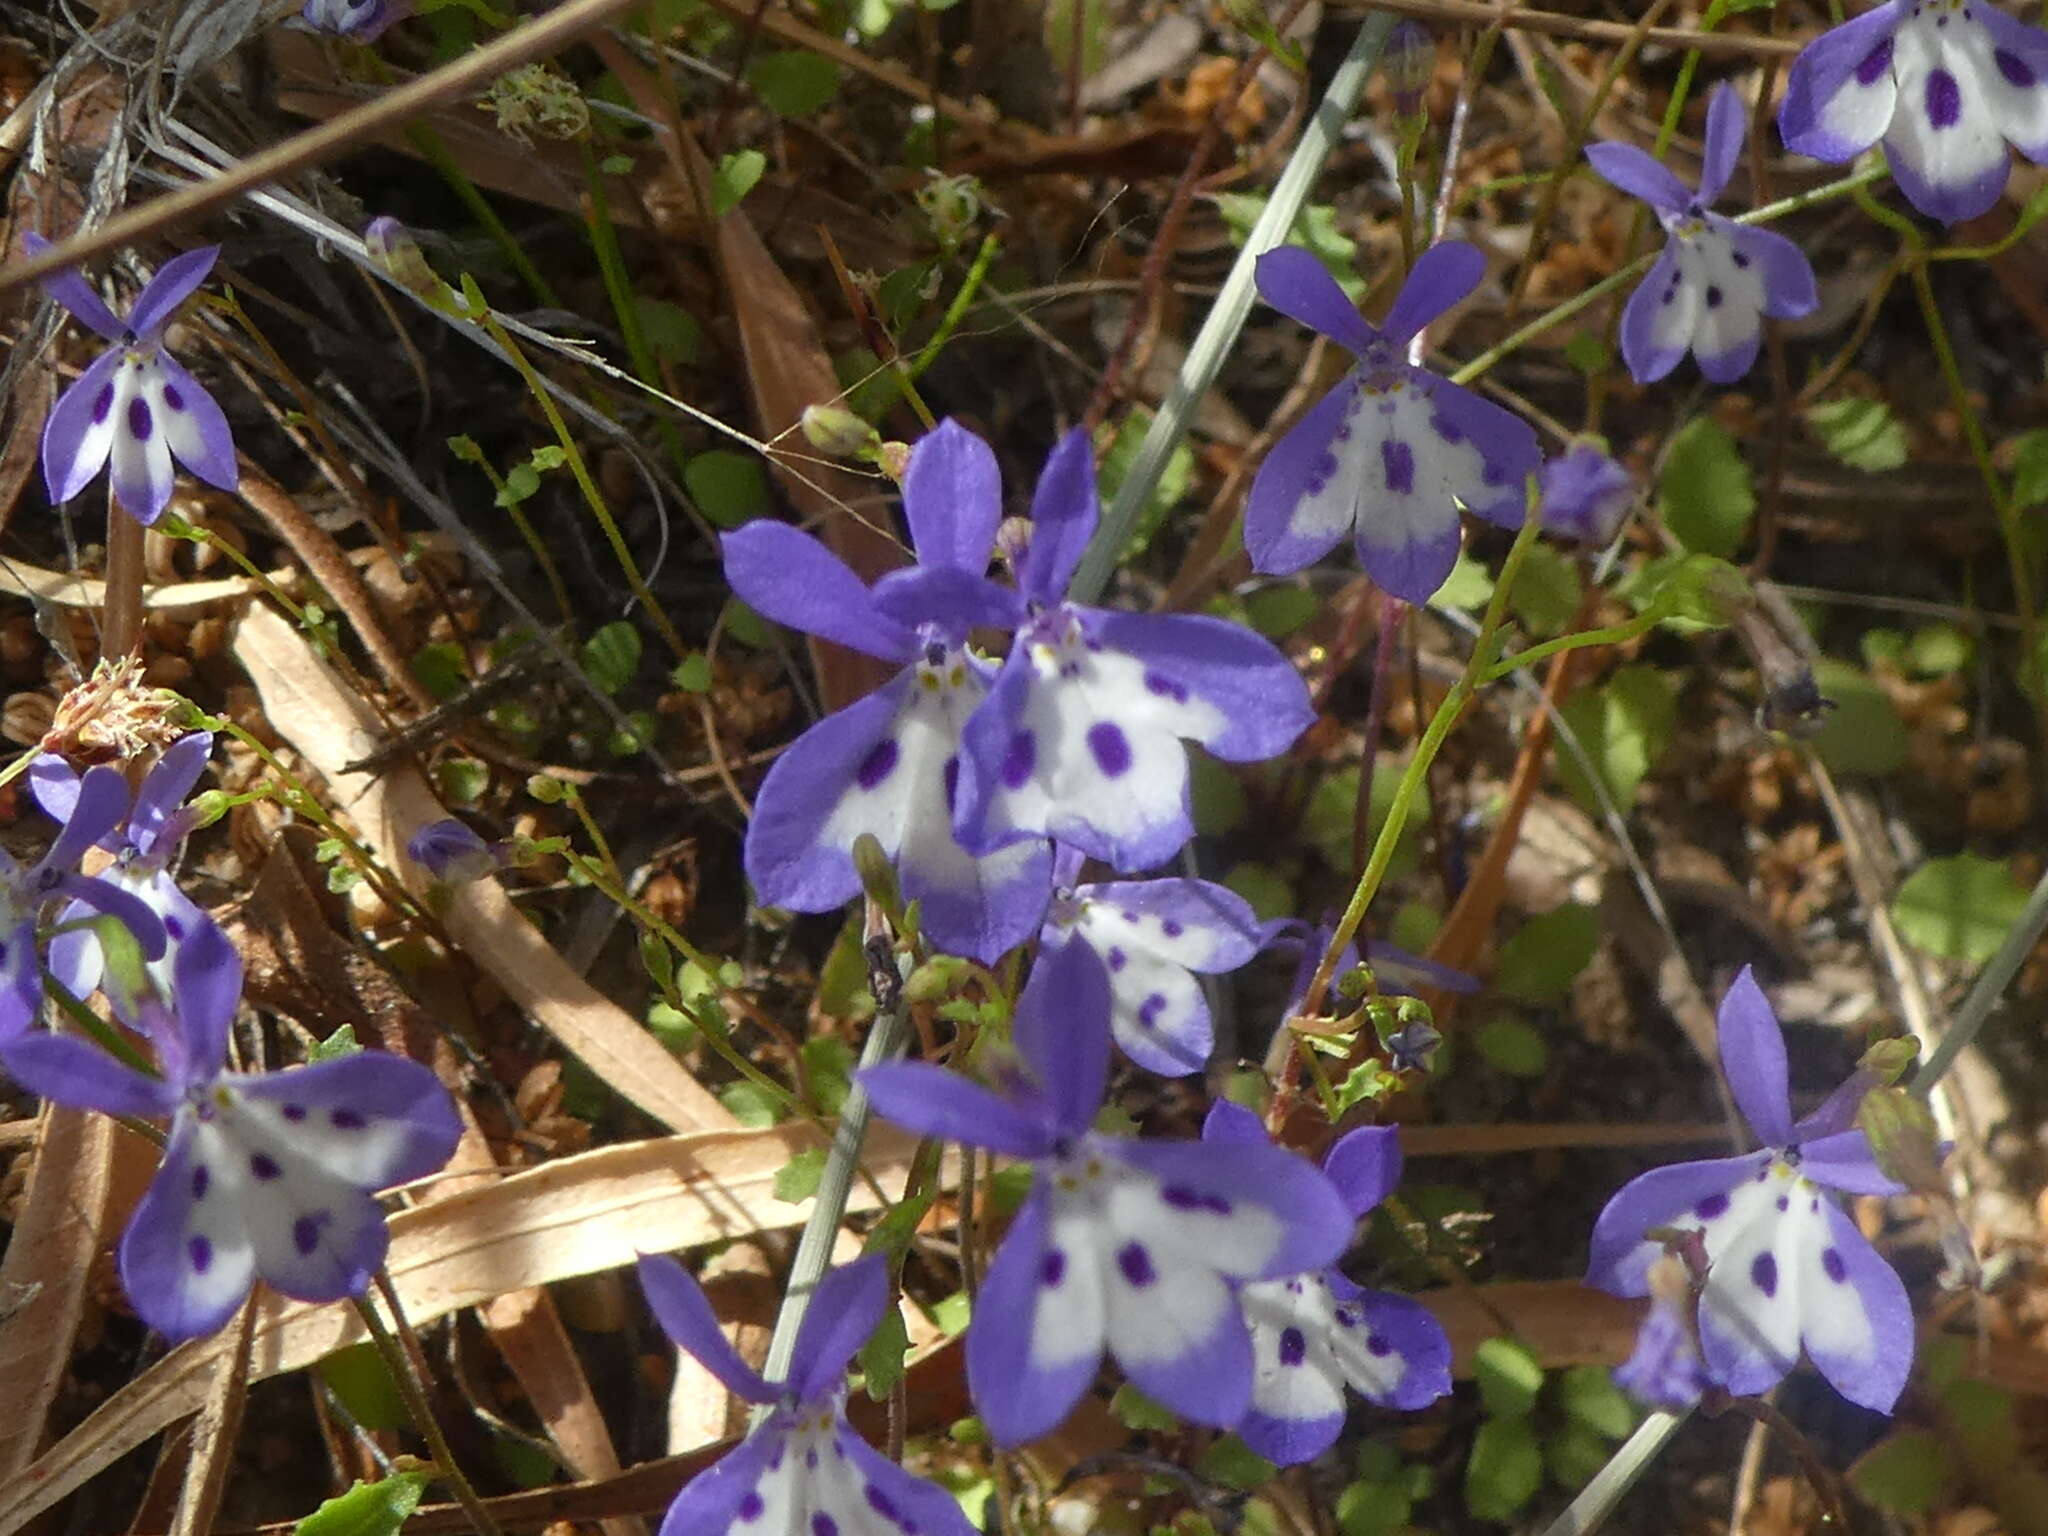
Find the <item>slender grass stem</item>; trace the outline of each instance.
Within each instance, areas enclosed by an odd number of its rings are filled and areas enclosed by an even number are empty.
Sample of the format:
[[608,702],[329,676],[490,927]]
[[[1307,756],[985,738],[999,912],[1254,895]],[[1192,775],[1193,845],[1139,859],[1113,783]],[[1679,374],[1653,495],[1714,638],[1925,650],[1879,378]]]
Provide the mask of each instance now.
[[[427,1445],[439,1476],[447,1482],[479,1536],[499,1536],[499,1527],[456,1460],[426,1394],[423,1374],[413,1356],[403,1347],[366,1296],[356,1296],[353,1303],[399,1391],[408,1412]],[[395,1319],[401,1315],[399,1300],[385,1272],[381,1268],[373,1279]]]

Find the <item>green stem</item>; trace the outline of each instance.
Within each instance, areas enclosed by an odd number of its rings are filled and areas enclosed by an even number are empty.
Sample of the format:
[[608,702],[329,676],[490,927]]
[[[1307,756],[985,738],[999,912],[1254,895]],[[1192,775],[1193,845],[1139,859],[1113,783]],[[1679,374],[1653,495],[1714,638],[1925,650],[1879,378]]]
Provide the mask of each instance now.
[[523,247],[447,149],[438,135],[432,129],[417,123],[408,127],[407,136],[487,233],[542,307],[562,308],[561,300],[535,263],[527,255]]
[[998,238],[992,234],[984,238],[967,273],[934,334],[920,350],[908,371],[910,381],[919,378],[930,367],[970,310],[995,256],[1000,248]]
[[1925,1097],[1981,1031],[1995,1004],[2048,927],[2048,874],[2043,875],[1993,958],[1980,973],[1955,1018],[1942,1035],[1942,1039],[1915,1079],[1913,1090]]
[[1564,635],[1517,652],[1493,664],[1479,679],[1481,684],[1495,682],[1518,670],[1544,660],[1558,653],[1598,645],[1623,643],[1644,634],[1668,617],[1668,613],[1659,608],[1651,608],[1627,623]]
[[[437,1475],[448,1483],[479,1536],[499,1536],[499,1527],[456,1461],[426,1395],[424,1385],[410,1354],[403,1348],[366,1296],[355,1296],[352,1301],[400,1393],[409,1414],[427,1444]],[[379,1269],[374,1279],[395,1317],[398,1312],[398,1300],[385,1271]]]

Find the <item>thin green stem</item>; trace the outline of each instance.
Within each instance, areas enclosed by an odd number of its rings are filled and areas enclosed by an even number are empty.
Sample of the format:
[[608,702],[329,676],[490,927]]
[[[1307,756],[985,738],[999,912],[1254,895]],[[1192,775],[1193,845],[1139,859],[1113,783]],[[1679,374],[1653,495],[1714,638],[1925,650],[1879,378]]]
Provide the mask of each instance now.
[[[405,1402],[407,1411],[428,1446],[438,1476],[448,1483],[479,1536],[499,1536],[499,1528],[455,1458],[429,1402],[421,1376],[411,1355],[404,1349],[366,1296],[355,1296],[352,1302]],[[396,1317],[398,1300],[386,1273],[380,1268],[374,1279]]]
[[971,309],[1000,245],[996,235],[990,234],[984,238],[960,286],[934,334],[920,350],[909,368],[909,379],[915,381],[930,367]]
[[468,211],[487,232],[541,306],[549,308],[563,307],[555,290],[490,204],[433,130],[417,122],[407,127],[407,135],[421,154],[449,186]]
[[1941,1041],[1915,1078],[1913,1090],[1926,1097],[1982,1029],[1996,1003],[2048,927],[2048,874],[2043,875],[1993,958],[1980,973],[1960,1009],[1942,1035]]
[[1557,653],[1598,645],[1624,643],[1647,632],[1668,617],[1667,612],[1653,607],[1627,623],[1563,635],[1512,654],[1493,664],[1479,679],[1482,684],[1495,682],[1516,671],[1547,659]]

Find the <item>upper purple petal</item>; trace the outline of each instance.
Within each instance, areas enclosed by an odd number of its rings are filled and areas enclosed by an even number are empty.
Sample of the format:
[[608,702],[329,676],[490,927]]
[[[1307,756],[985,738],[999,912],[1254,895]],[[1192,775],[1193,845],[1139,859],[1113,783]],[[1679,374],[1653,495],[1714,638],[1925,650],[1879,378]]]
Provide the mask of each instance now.
[[1718,1010],[1718,1037],[1722,1068],[1738,1107],[1764,1146],[1778,1148],[1788,1146],[1792,1139],[1792,1118],[1789,1099],[1787,1059],[1782,1030],[1750,967],[1745,966],[1731,985]]
[[[107,341],[116,342],[121,340],[124,328],[121,322],[102,301],[97,292],[76,270],[66,268],[52,273],[41,279],[41,286],[48,297],[61,305],[83,324]],[[32,258],[53,248],[51,243],[35,231],[25,231],[22,237],[24,250]]]
[[146,855],[154,853],[158,837],[168,818],[185,802],[206,767],[213,745],[212,732],[194,731],[182,737],[164,752],[138,788],[128,818],[128,837],[138,851]]
[[1279,246],[1260,255],[1254,265],[1255,282],[1262,297],[1272,307],[1356,353],[1362,353],[1378,339],[1380,333],[1366,321],[1318,256],[1299,246]]
[[866,585],[846,563],[812,536],[772,519],[759,519],[720,538],[726,577],[735,594],[754,609],[776,622],[886,660],[908,660],[917,650],[914,632],[879,612]]
[[182,942],[176,955],[174,1009],[183,1059],[175,1068],[166,1060],[167,1075],[182,1086],[212,1080],[225,1064],[230,1027],[241,997],[243,966],[232,943],[217,924],[208,920]]
[[1397,1129],[1393,1126],[1361,1127],[1339,1138],[1324,1157],[1323,1170],[1344,1199],[1353,1217],[1359,1218],[1378,1206],[1398,1185],[1404,1165]]
[[1270,1138],[1260,1117],[1253,1111],[1228,1099],[1218,1099],[1212,1105],[1205,1118],[1202,1133],[1202,1141],[1239,1145],[1270,1145]]
[[37,866],[37,870],[69,870],[76,867],[89,849],[107,839],[129,813],[130,793],[126,780],[118,769],[103,764],[89,769],[80,781],[75,807]]
[[726,1336],[706,1296],[694,1278],[674,1259],[665,1255],[642,1255],[636,1263],[640,1284],[653,1313],[672,1343],[695,1359],[738,1398],[754,1403],[770,1403],[779,1395],[742,1358]]
[[1465,242],[1445,241],[1432,246],[1418,257],[1380,330],[1388,342],[1401,347],[1433,321],[1471,293],[1486,274],[1486,258],[1477,247]]
[[175,312],[204,282],[220,253],[220,246],[208,246],[185,253],[163,264],[142,291],[130,311],[128,325],[144,341],[158,338]]
[[[1906,0],[1891,0],[1819,36],[1793,60],[1778,118],[1780,134],[1789,150],[1831,163],[1847,161],[1875,144],[1889,121],[1896,90],[1890,65],[1892,36],[1907,13]],[[1860,92],[1875,93],[1870,111],[1846,112],[1847,96]]]
[[926,567],[949,567],[979,575],[985,573],[1003,511],[1000,473],[990,445],[949,417],[913,445],[903,480],[903,507],[919,563]]
[[926,1063],[895,1062],[862,1069],[857,1079],[880,1116],[917,1133],[984,1147],[1008,1156],[1031,1159],[1047,1156],[1055,1139],[1048,1111],[1037,1101],[1001,1096],[954,1073]]
[[1702,167],[1698,196],[1702,204],[1711,205],[1719,199],[1731,179],[1746,136],[1747,126],[1745,109],[1738,93],[1724,80],[1715,87],[1709,98]]
[[890,1287],[887,1257],[875,1252],[828,1272],[816,1285],[792,1351],[787,1386],[799,1402],[816,1403],[831,1399],[843,1383],[848,1362],[872,1335],[889,1301]]
[[1876,1159],[1865,1132],[1858,1128],[1818,1137],[1800,1144],[1800,1173],[1816,1183],[1851,1194],[1892,1195],[1905,1193],[1906,1186],[1883,1171]]
[[1111,1000],[1107,974],[1083,946],[1070,945],[1038,960],[1017,1003],[1013,1029],[1016,1048],[1043,1088],[1055,1125],[1069,1135],[1086,1131],[1102,1103],[1109,1065]]
[[[80,789],[80,778],[65,758],[45,751],[37,756],[28,770],[29,786],[39,807],[51,818],[61,823],[68,823],[76,813]],[[117,849],[120,840],[112,839],[106,846]]]
[[1031,538],[1017,574],[1019,585],[1027,596],[1049,604],[1061,599],[1099,522],[1099,504],[1092,443],[1085,429],[1076,428],[1063,435],[1049,455],[1034,491],[1031,512]]
[[908,628],[931,623],[960,638],[980,627],[1010,628],[1024,618],[1024,603],[1016,593],[981,574],[954,566],[923,565],[891,572],[877,582],[872,593],[877,612]]
[[1615,141],[1601,141],[1588,146],[1583,153],[1598,174],[1617,188],[1639,198],[1661,213],[1676,213],[1685,209],[1694,195],[1672,170],[1638,147]]

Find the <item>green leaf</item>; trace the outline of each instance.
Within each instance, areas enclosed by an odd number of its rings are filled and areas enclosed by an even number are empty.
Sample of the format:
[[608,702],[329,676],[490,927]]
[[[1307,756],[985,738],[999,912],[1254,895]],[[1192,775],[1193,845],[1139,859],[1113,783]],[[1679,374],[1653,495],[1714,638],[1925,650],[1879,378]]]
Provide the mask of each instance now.
[[1944,1443],[1934,1433],[1914,1430],[1895,1433],[1879,1443],[1854,1462],[1847,1473],[1851,1486],[1868,1502],[1895,1515],[1911,1518],[1928,1514],[1946,1490],[1951,1471],[1950,1456]]
[[772,634],[767,620],[739,599],[734,597],[727,600],[723,612],[723,623],[726,633],[736,642],[751,649],[764,649],[772,643]]
[[804,116],[824,108],[836,94],[839,84],[839,67],[822,56],[804,49],[762,53],[747,66],[747,79],[769,108],[783,117]]
[[1494,1418],[1480,1425],[1465,1472],[1464,1492],[1467,1508],[1476,1518],[1504,1522],[1511,1520],[1539,1489],[1544,1477],[1543,1456],[1533,1428],[1526,1418]]
[[395,1431],[411,1425],[405,1400],[375,1344],[368,1341],[334,1351],[318,1363],[317,1372],[359,1425],[374,1431]]
[[[1185,498],[1192,483],[1195,461],[1192,449],[1184,442],[1177,442],[1139,512],[1121,556],[1122,563],[1134,562],[1148,547],[1169,514]],[[1100,498],[1106,504],[1114,500],[1136,459],[1152,419],[1152,413],[1142,408],[1128,412],[1113,433],[1106,427],[1098,434]]]
[[1543,1381],[1542,1365],[1528,1347],[1506,1334],[1483,1341],[1474,1354],[1474,1373],[1485,1412],[1494,1419],[1518,1418],[1528,1414],[1534,1406]]
[[1494,588],[1494,580],[1488,569],[1461,551],[1450,573],[1430,600],[1429,605],[1471,612],[1483,608],[1490,599]]
[[431,1475],[409,1470],[368,1485],[357,1481],[345,1494],[324,1502],[294,1528],[295,1536],[395,1536],[419,1505]]
[[732,210],[759,181],[766,168],[766,157],[762,152],[752,149],[745,149],[723,156],[713,177],[712,206],[715,215],[722,215]]
[[1217,1485],[1243,1492],[1253,1491],[1272,1481],[1278,1472],[1274,1464],[1254,1452],[1236,1434],[1227,1434],[1213,1443],[1200,1459],[1196,1468],[1197,1476]]
[[800,1049],[800,1057],[815,1106],[822,1115],[832,1118],[840,1113],[851,1086],[851,1077],[856,1058],[853,1047],[840,1037],[820,1035],[806,1041]]
[[1559,1379],[1559,1399],[1566,1415],[1609,1440],[1623,1439],[1634,1430],[1641,1416],[1632,1401],[1613,1381],[1611,1372],[1603,1366],[1583,1365],[1564,1370]]
[[1548,1434],[1543,1443],[1544,1458],[1553,1481],[1561,1487],[1575,1491],[1584,1486],[1609,1460],[1611,1449],[1609,1442],[1584,1424],[1572,1420]]
[[2028,894],[2006,863],[1966,853],[1928,861],[1903,882],[1893,902],[1893,916],[1901,933],[1918,948],[1941,957],[1978,966],[1992,957],[2025,908]]
[[445,701],[458,695],[468,684],[465,654],[461,646],[453,642],[439,642],[423,646],[412,657],[411,666],[416,678],[436,700]]
[[1522,569],[1510,596],[1510,608],[1533,635],[1543,639],[1562,633],[1578,607],[1581,590],[1579,571],[1573,559],[1549,544],[1537,543],[1527,549]]
[[616,695],[629,683],[641,660],[642,642],[638,631],[629,621],[619,620],[605,625],[588,637],[582,648],[581,663],[595,685],[608,695]]
[[436,765],[434,771],[435,782],[445,801],[457,808],[468,808],[476,805],[490,786],[491,772],[489,765],[477,759],[462,757],[450,757]]
[[748,1081],[740,1081],[719,1089],[718,1096],[725,1107],[743,1127],[753,1129],[765,1128],[775,1124],[778,1117],[778,1102],[760,1086]]
[[2048,429],[2036,429],[2023,434],[2018,438],[2013,473],[2013,499],[2016,507],[2023,510],[2048,503]]
[[783,1203],[796,1204],[812,1198],[818,1190],[826,1165],[828,1153],[825,1148],[808,1148],[795,1154],[775,1175],[773,1185],[774,1196]]
[[[1360,771],[1353,765],[1325,778],[1314,791],[1300,821],[1301,834],[1333,869],[1349,872],[1352,862],[1352,840]],[[1386,873],[1395,880],[1414,870],[1420,864],[1423,831],[1429,825],[1429,799],[1425,789],[1417,793]],[[1383,756],[1376,762],[1368,815],[1367,847],[1376,839],[1392,807],[1406,765],[1387,761]]]
[[[1576,695],[1560,706],[1560,712],[1589,757],[1614,804],[1626,815],[1638,786],[1669,745],[1677,721],[1674,685],[1654,668],[1638,665],[1621,668],[1596,691]],[[1572,753],[1558,753],[1558,769],[1562,782],[1588,811],[1598,814],[1598,801]]]
[[1592,959],[1602,930],[1598,912],[1590,906],[1568,902],[1530,919],[1502,947],[1494,975],[1494,988],[1503,995],[1534,1003],[1556,1002],[1568,995],[1573,981]]
[[772,500],[767,477],[756,455],[721,449],[699,454],[689,460],[684,469],[685,488],[709,521],[720,527],[734,527],[750,519],[772,511]]
[[642,333],[657,359],[685,367],[696,365],[702,354],[702,331],[696,320],[686,310],[669,301],[636,294],[635,305]]
[[1974,657],[1975,645],[1972,637],[1956,626],[1943,622],[1934,622],[1916,629],[1906,642],[1900,658],[1907,669],[1920,677],[1937,677],[1949,675],[1968,666]]
[[1035,1177],[1034,1169],[1027,1163],[1015,1163],[997,1169],[989,1178],[989,1204],[997,1215],[1011,1215],[1020,1208],[1028,1196]]
[[885,1308],[877,1327],[858,1353],[859,1365],[865,1379],[865,1391],[871,1400],[880,1401],[888,1397],[903,1378],[910,1343],[900,1307],[890,1306]]
[[1587,377],[1593,377],[1605,372],[1612,360],[1609,349],[1605,341],[1596,331],[1580,331],[1570,338],[1564,349],[1566,360],[1573,369]]
[[1111,1413],[1128,1429],[1139,1432],[1165,1432],[1178,1428],[1179,1420],[1171,1410],[1158,1403],[1131,1384],[1123,1383],[1113,1394],[1110,1406]]
[[1514,1077],[1532,1079],[1542,1077],[1548,1066],[1548,1046],[1540,1031],[1523,1019],[1501,1016],[1490,1021],[1479,1030],[1474,1042],[1482,1057],[1497,1070]]
[[1104,0],[1047,0],[1043,10],[1042,37],[1054,67],[1064,75],[1075,66],[1073,52],[1076,5],[1080,7],[1081,42],[1079,72],[1082,78],[1103,66],[1108,23]]
[[1300,628],[1314,617],[1320,606],[1315,594],[1304,587],[1288,584],[1265,587],[1245,599],[1246,617],[1252,628],[1269,638],[1280,639]]
[[707,693],[712,685],[713,675],[708,656],[700,651],[693,651],[677,664],[671,673],[671,680],[678,688],[691,693]]
[[307,1064],[315,1064],[340,1059],[357,1054],[362,1050],[353,1026],[344,1023],[328,1036],[316,1042],[308,1051]]
[[1640,614],[1656,610],[1661,627],[1686,635],[1727,627],[1730,595],[1747,591],[1747,582],[1738,569],[1719,557],[1672,553],[1653,560],[1621,577],[1612,590]]
[[[1354,304],[1363,297],[1368,286],[1356,269],[1357,243],[1337,229],[1337,211],[1332,205],[1308,205],[1298,214],[1287,243],[1302,246],[1316,255]],[[1234,242],[1242,247],[1265,208],[1266,197],[1254,194],[1222,193],[1214,199]]]
[[605,175],[620,176],[628,174],[635,168],[635,162],[631,156],[623,154],[616,154],[605,157],[600,163],[599,168]]
[[1709,417],[1700,417],[1687,424],[1673,439],[1659,483],[1660,508],[1666,528],[1688,551],[1730,558],[1738,551],[1757,504],[1749,470],[1730,434]]
[[1879,776],[1897,771],[1906,759],[1907,731],[1888,693],[1868,675],[1848,664],[1824,657],[1813,670],[1821,694],[1831,702],[1809,744],[1825,764],[1836,772]]
[[897,1203],[871,1228],[863,1246],[864,1253],[881,1253],[899,1261],[906,1255],[915,1236],[917,1228],[936,1200],[936,1191],[928,1191]]
[[972,1304],[965,1291],[956,1291],[938,1301],[931,1309],[934,1324],[948,1337],[956,1337],[965,1332],[971,1320]]
[[1188,751],[1193,819],[1198,834],[1205,837],[1218,837],[1236,829],[1245,819],[1247,804],[1243,787],[1232,769],[1210,757],[1191,743]]
[[1341,1536],[1391,1536],[1408,1525],[1413,1511],[1412,1501],[1401,1487],[1362,1480],[1347,1485],[1339,1494],[1336,1505],[1336,1517]]
[[1882,401],[1853,396],[1809,406],[1806,415],[1808,426],[1832,455],[1851,468],[1874,472],[1900,468],[1909,456],[1904,430]]
[[1269,921],[1291,914],[1294,908],[1294,896],[1291,886],[1284,876],[1268,865],[1250,861],[1239,863],[1226,872],[1221,883],[1248,901],[1261,921]]
[[540,473],[528,462],[512,465],[494,498],[494,506],[507,507],[519,504],[529,499],[538,491],[540,484]]

